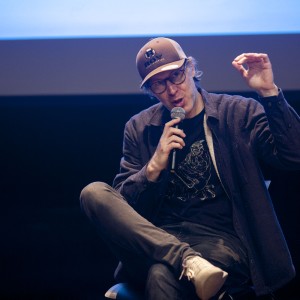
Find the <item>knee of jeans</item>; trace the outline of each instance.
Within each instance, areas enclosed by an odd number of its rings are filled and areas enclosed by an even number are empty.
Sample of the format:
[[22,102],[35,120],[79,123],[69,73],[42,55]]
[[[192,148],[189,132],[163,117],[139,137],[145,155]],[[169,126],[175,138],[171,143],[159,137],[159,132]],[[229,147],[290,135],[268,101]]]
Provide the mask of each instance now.
[[96,205],[97,206],[102,205],[106,202],[109,191],[113,188],[109,186],[109,185],[103,182],[93,182],[84,187],[80,194],[80,202],[82,210],[87,213],[91,209]]

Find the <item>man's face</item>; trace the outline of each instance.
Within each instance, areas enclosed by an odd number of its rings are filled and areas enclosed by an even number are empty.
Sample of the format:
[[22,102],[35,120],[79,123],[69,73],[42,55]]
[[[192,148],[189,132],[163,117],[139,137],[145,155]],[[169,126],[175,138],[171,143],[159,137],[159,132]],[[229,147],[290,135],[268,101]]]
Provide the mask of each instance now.
[[[162,93],[158,94],[153,92],[154,96],[168,109],[171,110],[175,107],[182,107],[186,112],[186,118],[191,118],[197,115],[201,111],[202,107],[201,96],[196,87],[193,78],[195,72],[193,68],[186,67],[185,70],[181,68],[177,70],[168,71],[160,73],[155,75],[149,80],[148,84],[153,86],[157,84],[165,84],[166,88]],[[179,84],[171,83],[174,82],[173,77],[178,75],[179,70],[183,71],[185,76],[185,80]]]

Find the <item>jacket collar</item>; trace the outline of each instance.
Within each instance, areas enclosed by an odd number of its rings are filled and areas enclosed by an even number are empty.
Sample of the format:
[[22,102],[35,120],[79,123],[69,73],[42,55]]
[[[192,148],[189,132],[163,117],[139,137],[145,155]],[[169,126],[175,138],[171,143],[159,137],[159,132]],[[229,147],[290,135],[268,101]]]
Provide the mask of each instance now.
[[159,104],[154,105],[152,110],[151,111],[152,116],[151,116],[149,121],[149,125],[158,126],[164,126],[164,124],[170,120],[170,113],[168,109],[161,103],[157,103]]
[[218,108],[220,101],[220,97],[218,97],[214,94],[210,93],[209,94],[206,90],[202,89],[197,90],[201,93],[204,104],[205,110],[207,117],[208,118],[213,117],[211,118],[219,119]]

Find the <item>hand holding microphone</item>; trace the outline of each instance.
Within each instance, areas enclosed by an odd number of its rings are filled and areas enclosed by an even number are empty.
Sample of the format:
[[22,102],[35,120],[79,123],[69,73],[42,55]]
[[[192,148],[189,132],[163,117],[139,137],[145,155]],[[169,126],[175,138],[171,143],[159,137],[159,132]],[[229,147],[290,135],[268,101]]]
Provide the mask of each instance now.
[[[174,107],[171,111],[171,117],[172,119],[176,119],[178,118],[182,121],[184,120],[185,116],[185,110],[181,107]],[[171,171],[172,172],[174,172],[176,163],[176,149],[173,149],[172,154]],[[176,124],[175,127],[178,128],[178,124]]]
[[154,153],[147,166],[146,173],[147,179],[154,182],[157,181],[162,170],[167,169],[170,159],[170,155],[172,152],[172,164],[175,169],[176,153],[175,149],[181,149],[185,145],[183,140],[185,136],[185,134],[182,130],[178,129],[178,123],[185,118],[185,111],[181,108],[177,107],[172,109],[171,114],[172,120],[166,123],[161,137],[156,149]]

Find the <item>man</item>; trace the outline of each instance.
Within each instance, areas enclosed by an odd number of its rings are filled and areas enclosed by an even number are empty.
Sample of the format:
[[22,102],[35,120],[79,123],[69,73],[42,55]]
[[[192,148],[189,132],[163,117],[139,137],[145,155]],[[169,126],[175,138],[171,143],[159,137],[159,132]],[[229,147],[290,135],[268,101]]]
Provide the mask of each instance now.
[[[158,98],[159,103],[135,115],[127,122],[124,133],[123,156],[120,165],[120,172],[114,180],[113,187],[98,182],[88,185],[81,193],[82,208],[122,263],[122,273],[126,275],[126,280],[145,285],[145,299],[152,299],[222,299],[225,292],[242,297],[253,288],[257,295],[269,294],[294,278],[295,272],[285,240],[275,214],[259,165],[263,161],[277,168],[300,169],[300,126],[299,117],[287,103],[282,92],[274,83],[272,68],[267,54],[255,53],[241,54],[231,63],[241,74],[249,86],[259,94],[258,100],[244,98],[240,96],[218,95],[207,92],[198,85],[201,74],[197,69],[194,58],[187,56],[176,41],[165,38],[155,38],[145,44],[137,54],[137,68],[142,79],[141,88],[152,97]],[[173,108],[181,108],[184,116],[169,117]]]

